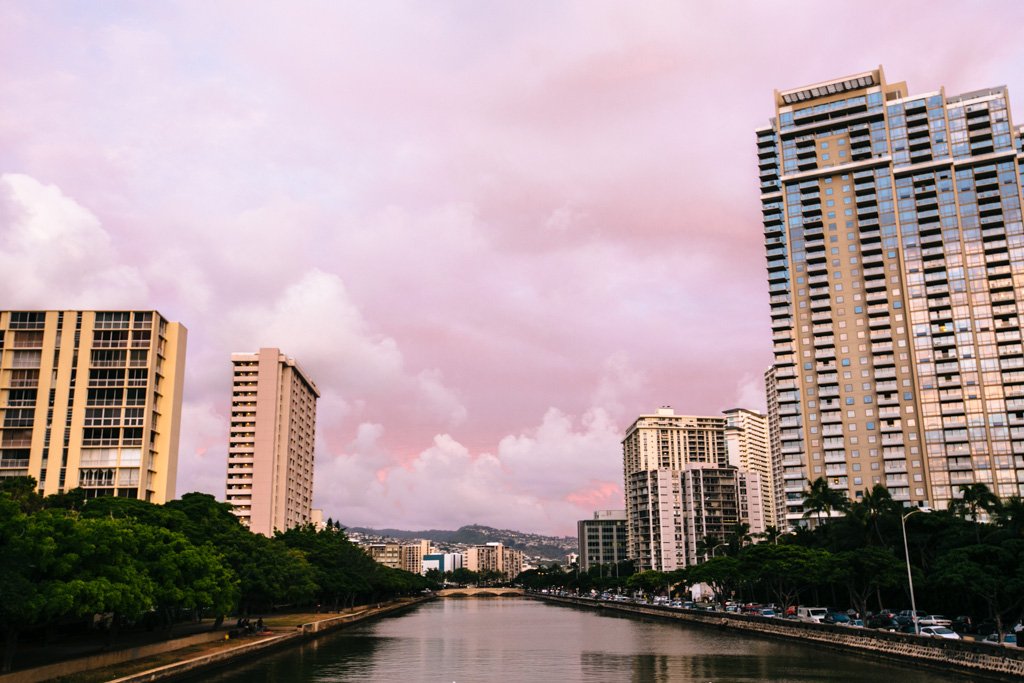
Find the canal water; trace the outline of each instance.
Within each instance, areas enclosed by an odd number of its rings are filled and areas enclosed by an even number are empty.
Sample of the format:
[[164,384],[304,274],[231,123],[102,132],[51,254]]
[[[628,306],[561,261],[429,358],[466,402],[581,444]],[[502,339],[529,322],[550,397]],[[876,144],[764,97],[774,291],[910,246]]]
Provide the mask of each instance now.
[[315,641],[225,669],[204,672],[185,680],[210,682],[410,682],[467,683],[489,681],[573,683],[652,682],[869,681],[911,683],[971,680],[919,669],[912,664],[893,664],[775,640],[748,637],[719,629],[637,619],[518,598],[472,599],[438,599],[398,615],[358,625]]

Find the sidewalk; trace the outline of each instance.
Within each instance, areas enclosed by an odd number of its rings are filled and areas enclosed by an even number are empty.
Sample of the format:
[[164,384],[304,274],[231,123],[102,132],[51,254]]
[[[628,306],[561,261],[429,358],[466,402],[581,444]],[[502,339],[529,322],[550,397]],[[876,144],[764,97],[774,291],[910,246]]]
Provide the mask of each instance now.
[[[339,612],[301,613],[264,616],[267,632],[228,638],[229,632],[235,630],[235,619],[228,620],[216,631],[212,630],[212,620],[182,626],[169,641],[149,633],[132,634],[117,642],[117,650],[102,650],[102,643],[92,642],[63,643],[47,650],[48,657],[31,668],[20,667],[11,674],[0,676],[0,683],[31,683],[35,681],[52,680],[64,683],[98,683],[109,681],[124,683],[157,680],[187,670],[198,668],[231,658],[245,656],[284,644],[288,641],[309,638],[345,625],[416,604],[418,599],[404,599],[376,607],[362,606]],[[99,663],[99,658],[120,657],[120,661]],[[145,652],[154,647],[162,649],[156,653]],[[62,654],[59,660],[54,652]],[[32,659],[37,662],[39,653]]]

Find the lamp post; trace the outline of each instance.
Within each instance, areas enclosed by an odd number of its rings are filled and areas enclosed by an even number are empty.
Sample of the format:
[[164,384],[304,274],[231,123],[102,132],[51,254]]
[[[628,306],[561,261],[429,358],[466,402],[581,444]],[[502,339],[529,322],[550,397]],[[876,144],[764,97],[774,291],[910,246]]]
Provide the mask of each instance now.
[[916,605],[912,580],[912,575],[911,568],[905,523],[908,517],[917,512],[928,512],[928,508],[915,507],[909,512],[901,516],[901,525],[904,545],[909,588],[912,611],[912,622],[914,626],[914,633],[920,635],[918,624]]

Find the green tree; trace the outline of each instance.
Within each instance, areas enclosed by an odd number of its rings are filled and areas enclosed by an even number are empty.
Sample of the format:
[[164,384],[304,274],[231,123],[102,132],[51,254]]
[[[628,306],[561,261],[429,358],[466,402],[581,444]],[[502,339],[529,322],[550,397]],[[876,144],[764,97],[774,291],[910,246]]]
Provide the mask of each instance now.
[[741,575],[758,585],[773,597],[774,601],[784,609],[795,603],[802,591],[821,583],[827,578],[831,554],[826,551],[792,544],[777,545],[757,544],[747,548],[741,556],[739,568]]
[[452,582],[461,586],[475,585],[478,580],[478,574],[464,567],[460,567],[452,571],[450,577]]
[[845,511],[848,506],[848,500],[844,493],[830,487],[825,477],[820,477],[815,480],[807,480],[808,488],[804,493],[805,499],[803,504],[804,510],[803,517],[808,517],[812,514],[816,515],[818,526],[821,526],[822,514],[830,517],[832,512],[838,512]]
[[903,576],[903,563],[888,549],[872,546],[856,550],[845,551],[833,556],[830,562],[829,579],[846,587],[852,605],[862,614],[866,614],[868,610],[868,599],[874,595],[880,604],[879,590],[897,585]]
[[1019,612],[1024,602],[1024,539],[1008,539],[997,544],[985,543],[955,548],[940,557],[930,577],[931,582],[942,589],[957,588],[977,597],[987,606],[990,615],[995,621],[1000,635],[1004,634],[1004,625],[1007,618]]
[[739,558],[726,556],[712,558],[700,564],[690,566],[686,570],[686,579],[689,584],[695,584],[702,583],[710,586],[719,600],[723,601],[738,593],[742,577]]
[[994,512],[997,523],[1001,528],[1009,532],[1010,537],[1021,537],[1024,532],[1024,500],[1019,496],[1013,496],[1002,501]]
[[136,561],[137,549],[129,522],[113,519],[79,520],[59,510],[44,510],[31,515],[23,514],[11,497],[0,494],[0,607],[0,622],[5,634],[4,670],[9,670],[12,664],[19,632],[27,628],[44,626],[62,618],[110,612],[128,616],[137,616],[153,602],[154,584]]
[[665,573],[653,570],[645,570],[632,575],[626,580],[626,586],[631,589],[636,591],[640,591],[646,594],[654,594],[667,586],[668,582]]
[[725,541],[727,552],[730,556],[734,556],[738,555],[741,549],[753,542],[753,538],[750,532],[750,525],[747,523],[737,523],[731,527],[726,536]]
[[876,484],[870,491],[865,490],[860,499],[849,507],[848,514],[856,520],[865,530],[864,543],[869,544],[877,537],[879,545],[885,545],[885,540],[882,535],[880,527],[880,521],[885,518],[900,513],[899,506],[892,498],[887,488],[881,484]]

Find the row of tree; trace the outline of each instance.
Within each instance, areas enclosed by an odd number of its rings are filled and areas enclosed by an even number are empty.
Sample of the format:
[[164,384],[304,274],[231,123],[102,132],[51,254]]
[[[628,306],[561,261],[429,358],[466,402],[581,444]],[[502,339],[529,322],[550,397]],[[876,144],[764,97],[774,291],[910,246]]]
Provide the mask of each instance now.
[[902,608],[910,605],[903,527],[904,523],[917,606],[927,611],[992,620],[1000,633],[1022,616],[1024,605],[1024,503],[1016,497],[1000,501],[982,483],[964,487],[963,495],[949,510],[917,513],[893,500],[887,489],[879,484],[852,502],[821,479],[808,483],[806,514],[817,523],[788,533],[770,527],[759,539],[753,539],[746,524],[738,524],[724,539],[711,537],[699,540],[696,547],[704,562],[672,572],[643,571],[609,579],[605,566],[585,572],[553,566],[536,570],[521,580],[530,588],[560,587],[585,592],[618,588],[651,594],[681,592],[698,583],[710,585],[719,598],[748,602],[774,603],[784,609],[798,603],[850,607],[862,613],[885,608]]
[[292,528],[271,538],[249,532],[227,505],[206,494],[192,493],[160,506],[133,499],[108,497],[86,500],[81,490],[42,498],[32,478],[13,478],[0,481],[0,624],[5,636],[3,671],[11,669],[19,634],[106,615],[111,626],[109,637],[115,637],[119,625],[144,622],[168,630],[179,619],[204,615],[216,617],[218,625],[225,615],[316,605],[330,610],[422,591],[429,584],[425,577],[381,566],[358,548],[335,523],[319,531],[310,526]]

